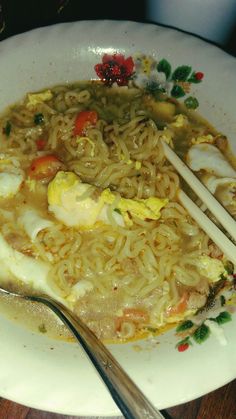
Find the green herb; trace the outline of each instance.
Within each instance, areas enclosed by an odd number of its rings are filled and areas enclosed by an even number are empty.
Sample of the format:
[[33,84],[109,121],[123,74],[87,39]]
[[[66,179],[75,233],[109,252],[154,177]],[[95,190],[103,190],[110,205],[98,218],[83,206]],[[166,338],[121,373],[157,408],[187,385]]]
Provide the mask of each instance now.
[[116,208],[113,210],[119,214],[121,214],[121,212],[119,208]]
[[194,325],[194,323],[190,320],[188,320],[182,323],[176,328],[176,332],[178,333],[184,331],[193,327]]
[[216,321],[218,325],[221,325],[226,323],[232,320],[232,317],[230,313],[226,311],[222,312],[215,318],[213,319],[210,319]]
[[170,79],[169,78],[171,74],[171,66],[169,62],[165,59],[163,59],[158,63],[157,67],[157,71],[159,72],[163,72],[165,74],[166,78],[166,79]]
[[197,98],[190,96],[187,98],[186,98],[184,102],[187,108],[190,109],[195,109],[199,106],[199,102],[198,102]]
[[178,85],[174,85],[171,91],[171,96],[176,97],[174,98],[179,98],[185,96],[185,92],[183,88],[182,87]]
[[44,122],[44,115],[42,113],[38,113],[34,115],[34,123],[37,125],[43,124]]
[[220,299],[221,306],[224,306],[226,302],[226,300],[223,294],[222,296],[221,294]]
[[179,81],[186,81],[190,74],[192,69],[191,68],[190,66],[185,65],[177,67],[175,71],[173,72],[172,76],[172,80]]
[[194,339],[196,343],[200,344],[204,342],[209,336],[210,335],[210,331],[209,327],[204,324],[200,325],[195,331],[193,335],[193,339]]
[[6,136],[10,136],[11,131],[12,127],[11,123],[9,122],[11,121],[7,121],[6,126],[5,124],[4,132]]
[[47,331],[47,330],[44,323],[43,323],[39,325],[38,328],[39,332],[42,333],[46,333]]
[[152,81],[150,82],[148,82],[145,88],[145,89],[147,92],[148,93],[154,94],[155,93],[166,93],[166,92],[165,88],[160,85],[159,83]]

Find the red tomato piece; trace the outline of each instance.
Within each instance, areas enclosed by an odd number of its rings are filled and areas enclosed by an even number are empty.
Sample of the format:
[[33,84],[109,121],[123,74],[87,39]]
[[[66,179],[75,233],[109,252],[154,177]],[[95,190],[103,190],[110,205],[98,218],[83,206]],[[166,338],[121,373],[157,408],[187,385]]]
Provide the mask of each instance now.
[[96,125],[96,123],[98,119],[98,115],[96,111],[81,111],[77,116],[75,120],[74,133],[75,137],[77,135],[83,135],[88,127],[92,125],[92,126]]
[[28,173],[30,178],[37,180],[48,180],[54,177],[57,172],[57,171],[61,169],[63,165],[62,163],[56,156],[52,155],[47,155],[34,159],[32,162]]

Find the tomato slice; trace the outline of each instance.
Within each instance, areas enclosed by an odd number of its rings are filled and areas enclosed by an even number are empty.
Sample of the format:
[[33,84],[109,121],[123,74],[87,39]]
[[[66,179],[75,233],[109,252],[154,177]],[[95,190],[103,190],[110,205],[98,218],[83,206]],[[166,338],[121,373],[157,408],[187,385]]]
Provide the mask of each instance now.
[[45,139],[41,138],[37,139],[36,142],[37,150],[41,151],[44,150],[45,146],[46,146],[47,142]]
[[74,132],[74,135],[83,135],[88,127],[92,125],[92,126],[96,125],[97,119],[98,121],[98,116],[97,112],[92,110],[91,111],[87,110],[89,111],[81,111],[77,116],[75,120]]
[[33,179],[38,180],[49,180],[54,177],[57,172],[57,171],[61,169],[63,165],[62,163],[56,156],[52,155],[47,155],[35,159],[33,160],[29,169],[28,175]]

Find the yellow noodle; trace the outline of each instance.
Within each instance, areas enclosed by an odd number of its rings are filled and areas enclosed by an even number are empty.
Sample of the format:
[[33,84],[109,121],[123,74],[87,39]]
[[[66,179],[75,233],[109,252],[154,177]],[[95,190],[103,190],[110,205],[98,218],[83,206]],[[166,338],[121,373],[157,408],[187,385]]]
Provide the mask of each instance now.
[[[186,289],[189,295],[204,279],[198,271],[197,260],[200,255],[222,255],[205,234],[190,217],[178,201],[177,192],[180,186],[180,180],[173,167],[166,161],[159,139],[163,135],[175,138],[170,126],[164,131],[158,129],[155,118],[145,107],[141,93],[136,89],[132,96],[121,96],[118,89],[108,89],[94,83],[85,83],[65,86],[57,86],[52,89],[53,98],[48,101],[38,103],[29,109],[26,105],[27,100],[13,106],[0,118],[0,152],[8,153],[21,163],[11,168],[10,173],[23,173],[27,179],[30,162],[36,157],[51,154],[57,155],[63,163],[65,170],[75,172],[82,181],[103,189],[108,187],[126,198],[142,199],[151,197],[168,198],[169,202],[161,211],[160,220],[145,220],[134,217],[131,227],[117,225],[114,214],[120,196],[106,209],[110,225],[102,224],[88,230],[81,230],[63,225],[54,218],[52,226],[39,232],[34,242],[30,241],[24,230],[16,222],[24,203],[41,212],[46,219],[52,217],[47,208],[46,185],[36,186],[34,192],[25,183],[15,198],[1,206],[2,211],[11,211],[13,218],[9,219],[1,213],[1,232],[12,245],[31,255],[50,264],[49,282],[53,289],[64,298],[70,295],[74,286],[88,282],[91,289],[85,291],[75,304],[75,311],[102,337],[116,337],[115,322],[126,307],[145,310],[149,318],[147,323],[156,326],[162,325],[169,320],[167,313],[168,308],[177,305]],[[85,110],[97,110],[99,119],[94,126],[88,126],[81,139],[74,135],[75,120],[79,112]],[[118,333],[121,338],[133,337],[142,324],[128,319],[122,325]],[[41,151],[37,150],[37,138],[45,138],[46,148]],[[43,113],[44,123],[37,125],[33,122],[36,113]],[[3,134],[7,121],[11,121],[11,132],[8,138]],[[94,192],[92,188],[81,196],[80,201],[87,198]],[[193,122],[192,128],[199,129]],[[140,168],[135,164],[140,161]]]

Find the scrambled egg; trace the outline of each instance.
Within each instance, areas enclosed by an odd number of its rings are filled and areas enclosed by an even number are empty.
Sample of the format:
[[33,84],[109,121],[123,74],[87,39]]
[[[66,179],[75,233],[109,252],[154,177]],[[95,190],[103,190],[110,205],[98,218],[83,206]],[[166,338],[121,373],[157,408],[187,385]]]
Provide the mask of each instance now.
[[49,209],[58,220],[62,221],[65,225],[86,228],[95,227],[101,223],[110,224],[114,223],[122,226],[127,225],[129,226],[133,224],[132,217],[136,217],[142,219],[150,219],[155,220],[159,219],[161,215],[160,210],[167,204],[168,200],[154,197],[146,199],[129,199],[123,198],[107,189],[102,191],[94,186],[81,182],[78,176],[71,172],[66,172],[60,171],[50,183],[48,187],[48,199]]
[[28,107],[37,105],[39,103],[52,99],[53,95],[51,91],[49,90],[45,90],[45,91],[38,93],[33,93],[28,94],[28,101],[26,106]]
[[2,154],[0,156],[0,198],[9,198],[14,196],[18,192],[23,181],[23,172],[19,168],[19,163],[15,158]]
[[179,114],[174,117],[174,122],[173,122],[170,124],[172,127],[179,128],[185,127],[188,123],[188,119],[185,115],[181,114]]
[[211,282],[216,282],[220,279],[221,275],[226,275],[227,273],[224,266],[222,261],[214,258],[212,258],[206,255],[205,256],[203,255],[204,256],[199,256],[196,260],[196,266],[200,274],[205,277]]
[[[128,213],[131,215],[143,220],[148,219],[156,220],[160,218],[161,214],[160,215],[160,210],[167,204],[168,200],[166,199],[160,199],[155,197],[151,197],[146,199],[131,199],[121,198],[118,202],[116,207],[120,210],[125,220],[128,225],[132,225],[132,220],[130,220]],[[116,197],[109,189],[106,189],[102,192],[101,197],[106,204],[111,204],[115,201]]]
[[210,144],[204,143],[198,144],[192,146],[188,151],[186,159],[188,165],[193,171],[197,171],[204,170],[209,173],[213,174],[220,177],[236,177],[236,172],[218,148]]
[[195,137],[191,139],[191,143],[194,145],[197,144],[206,143],[213,144],[215,140],[213,136],[211,134],[199,136],[196,138]]

